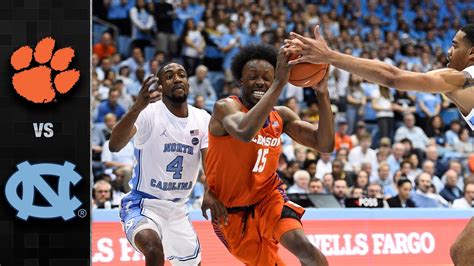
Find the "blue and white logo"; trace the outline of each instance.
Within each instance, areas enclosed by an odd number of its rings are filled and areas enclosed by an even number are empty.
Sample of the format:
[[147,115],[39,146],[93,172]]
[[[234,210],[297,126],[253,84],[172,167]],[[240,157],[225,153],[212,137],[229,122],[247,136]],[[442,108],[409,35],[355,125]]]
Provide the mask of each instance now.
[[[30,217],[43,218],[53,218],[62,217],[65,221],[75,217],[74,211],[82,204],[75,196],[71,198],[70,191],[70,183],[75,185],[81,180],[81,176],[74,170],[75,165],[66,161],[63,165],[59,164],[44,163],[32,165],[27,161],[17,165],[18,171],[11,176],[6,184],[5,193],[8,201],[18,212],[17,217],[26,220]],[[51,206],[39,206],[33,205],[35,194],[35,188],[49,202]],[[41,175],[57,176],[59,179],[57,193],[47,183]],[[22,183],[22,197],[20,198],[17,192],[17,188]]]

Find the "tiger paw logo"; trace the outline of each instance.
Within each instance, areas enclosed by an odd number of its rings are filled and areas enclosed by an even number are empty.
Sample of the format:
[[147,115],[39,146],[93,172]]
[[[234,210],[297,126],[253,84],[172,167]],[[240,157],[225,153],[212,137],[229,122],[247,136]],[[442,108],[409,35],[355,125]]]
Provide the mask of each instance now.
[[[55,100],[57,93],[64,94],[68,92],[77,82],[80,76],[79,70],[74,69],[66,70],[74,56],[74,50],[70,47],[62,48],[53,53],[55,41],[52,37],[46,37],[38,42],[33,53],[33,49],[27,45],[19,48],[12,55],[10,60],[13,68],[18,72],[13,76],[12,81],[13,86],[16,92],[25,99],[34,103],[48,103]],[[33,65],[39,64],[39,66],[31,66],[34,57]],[[54,79],[54,86],[52,82]]]

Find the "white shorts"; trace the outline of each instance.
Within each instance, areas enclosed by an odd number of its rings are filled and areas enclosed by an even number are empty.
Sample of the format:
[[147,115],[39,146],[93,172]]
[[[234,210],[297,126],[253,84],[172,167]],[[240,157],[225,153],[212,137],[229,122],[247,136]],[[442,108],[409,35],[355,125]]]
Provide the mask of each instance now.
[[124,231],[130,244],[138,251],[141,251],[136,247],[134,239],[137,233],[142,230],[149,229],[156,231],[160,237],[163,247],[165,258],[170,261],[172,265],[198,265],[201,260],[200,245],[197,235],[188,216],[184,200],[176,202],[157,199],[145,198],[140,194],[135,192],[131,192],[122,199],[121,205],[120,216]]

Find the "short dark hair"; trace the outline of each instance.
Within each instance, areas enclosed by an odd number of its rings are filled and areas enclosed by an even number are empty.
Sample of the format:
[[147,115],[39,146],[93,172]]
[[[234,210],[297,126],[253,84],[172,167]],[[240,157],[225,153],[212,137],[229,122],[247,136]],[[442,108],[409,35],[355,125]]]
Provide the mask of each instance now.
[[323,183],[321,179],[314,177],[312,177],[309,182],[310,183],[315,182],[319,183]]
[[460,30],[466,34],[464,38],[464,39],[468,41],[468,42],[472,47],[474,44],[474,23],[470,23],[462,27]]
[[412,162],[407,159],[404,159],[400,164],[400,168],[403,167],[404,164],[410,164],[411,167],[414,168],[414,166]]
[[277,60],[278,52],[276,48],[272,46],[264,44],[253,44],[255,45],[250,45],[242,48],[239,52],[234,58],[231,66],[232,72],[236,80],[240,80],[242,77],[243,68],[248,61],[255,60],[264,60],[268,62],[276,69],[276,64]]
[[405,183],[410,183],[411,186],[412,184],[412,183],[409,179],[405,178],[402,178],[398,180],[397,185],[398,188],[402,187]]
[[317,164],[317,161],[315,160],[305,160],[303,165],[303,169],[307,169],[311,164]]
[[[161,66],[158,70],[156,74],[157,77],[160,78],[160,83],[161,81],[161,77],[166,66],[170,65],[171,64],[177,64],[182,66],[181,64],[174,61],[170,61],[172,62],[169,62]],[[185,68],[186,74],[186,75],[188,74]],[[183,67],[184,69],[184,66]]]
[[461,126],[461,122],[459,120],[455,119],[450,122],[450,126],[454,125],[455,124],[459,125],[460,126]]
[[402,138],[404,139],[400,140],[400,143],[409,143],[412,147],[413,145],[411,140],[407,138]]

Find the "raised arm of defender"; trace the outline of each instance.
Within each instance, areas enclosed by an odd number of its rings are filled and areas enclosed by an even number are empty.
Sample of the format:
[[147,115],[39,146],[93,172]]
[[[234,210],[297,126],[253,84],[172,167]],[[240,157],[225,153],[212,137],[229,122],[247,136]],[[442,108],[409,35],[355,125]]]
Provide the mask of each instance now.
[[216,102],[210,124],[210,131],[215,135],[219,136],[230,135],[244,142],[249,142],[263,126],[269,114],[277,102],[281,92],[288,80],[290,67],[288,64],[288,54],[281,48],[278,55],[277,65],[275,71],[275,79],[272,85],[254,107],[250,109],[247,113],[241,112],[239,104],[234,101],[227,99],[223,99]]
[[136,101],[130,109],[117,124],[114,128],[111,135],[109,144],[109,148],[111,152],[117,152],[121,150],[131,139],[137,131],[136,127],[134,125],[141,111],[145,109],[149,104],[160,100],[161,96],[161,92],[159,88],[157,90],[149,91],[149,88],[153,83],[158,82],[158,78],[154,76],[149,76],[144,82],[138,96]]
[[442,69],[433,71],[426,73],[421,73],[406,71],[377,60],[358,58],[353,56],[340,53],[329,48],[324,39],[319,32],[319,26],[316,26],[314,31],[315,39],[307,38],[295,33],[291,33],[293,40],[285,40],[285,50],[292,53],[300,54],[302,56],[288,63],[295,64],[303,62],[316,63],[328,63],[336,67],[360,76],[365,79],[388,87],[392,87],[401,90],[407,90],[425,92],[451,92],[462,88],[466,81],[465,73],[452,69]]

